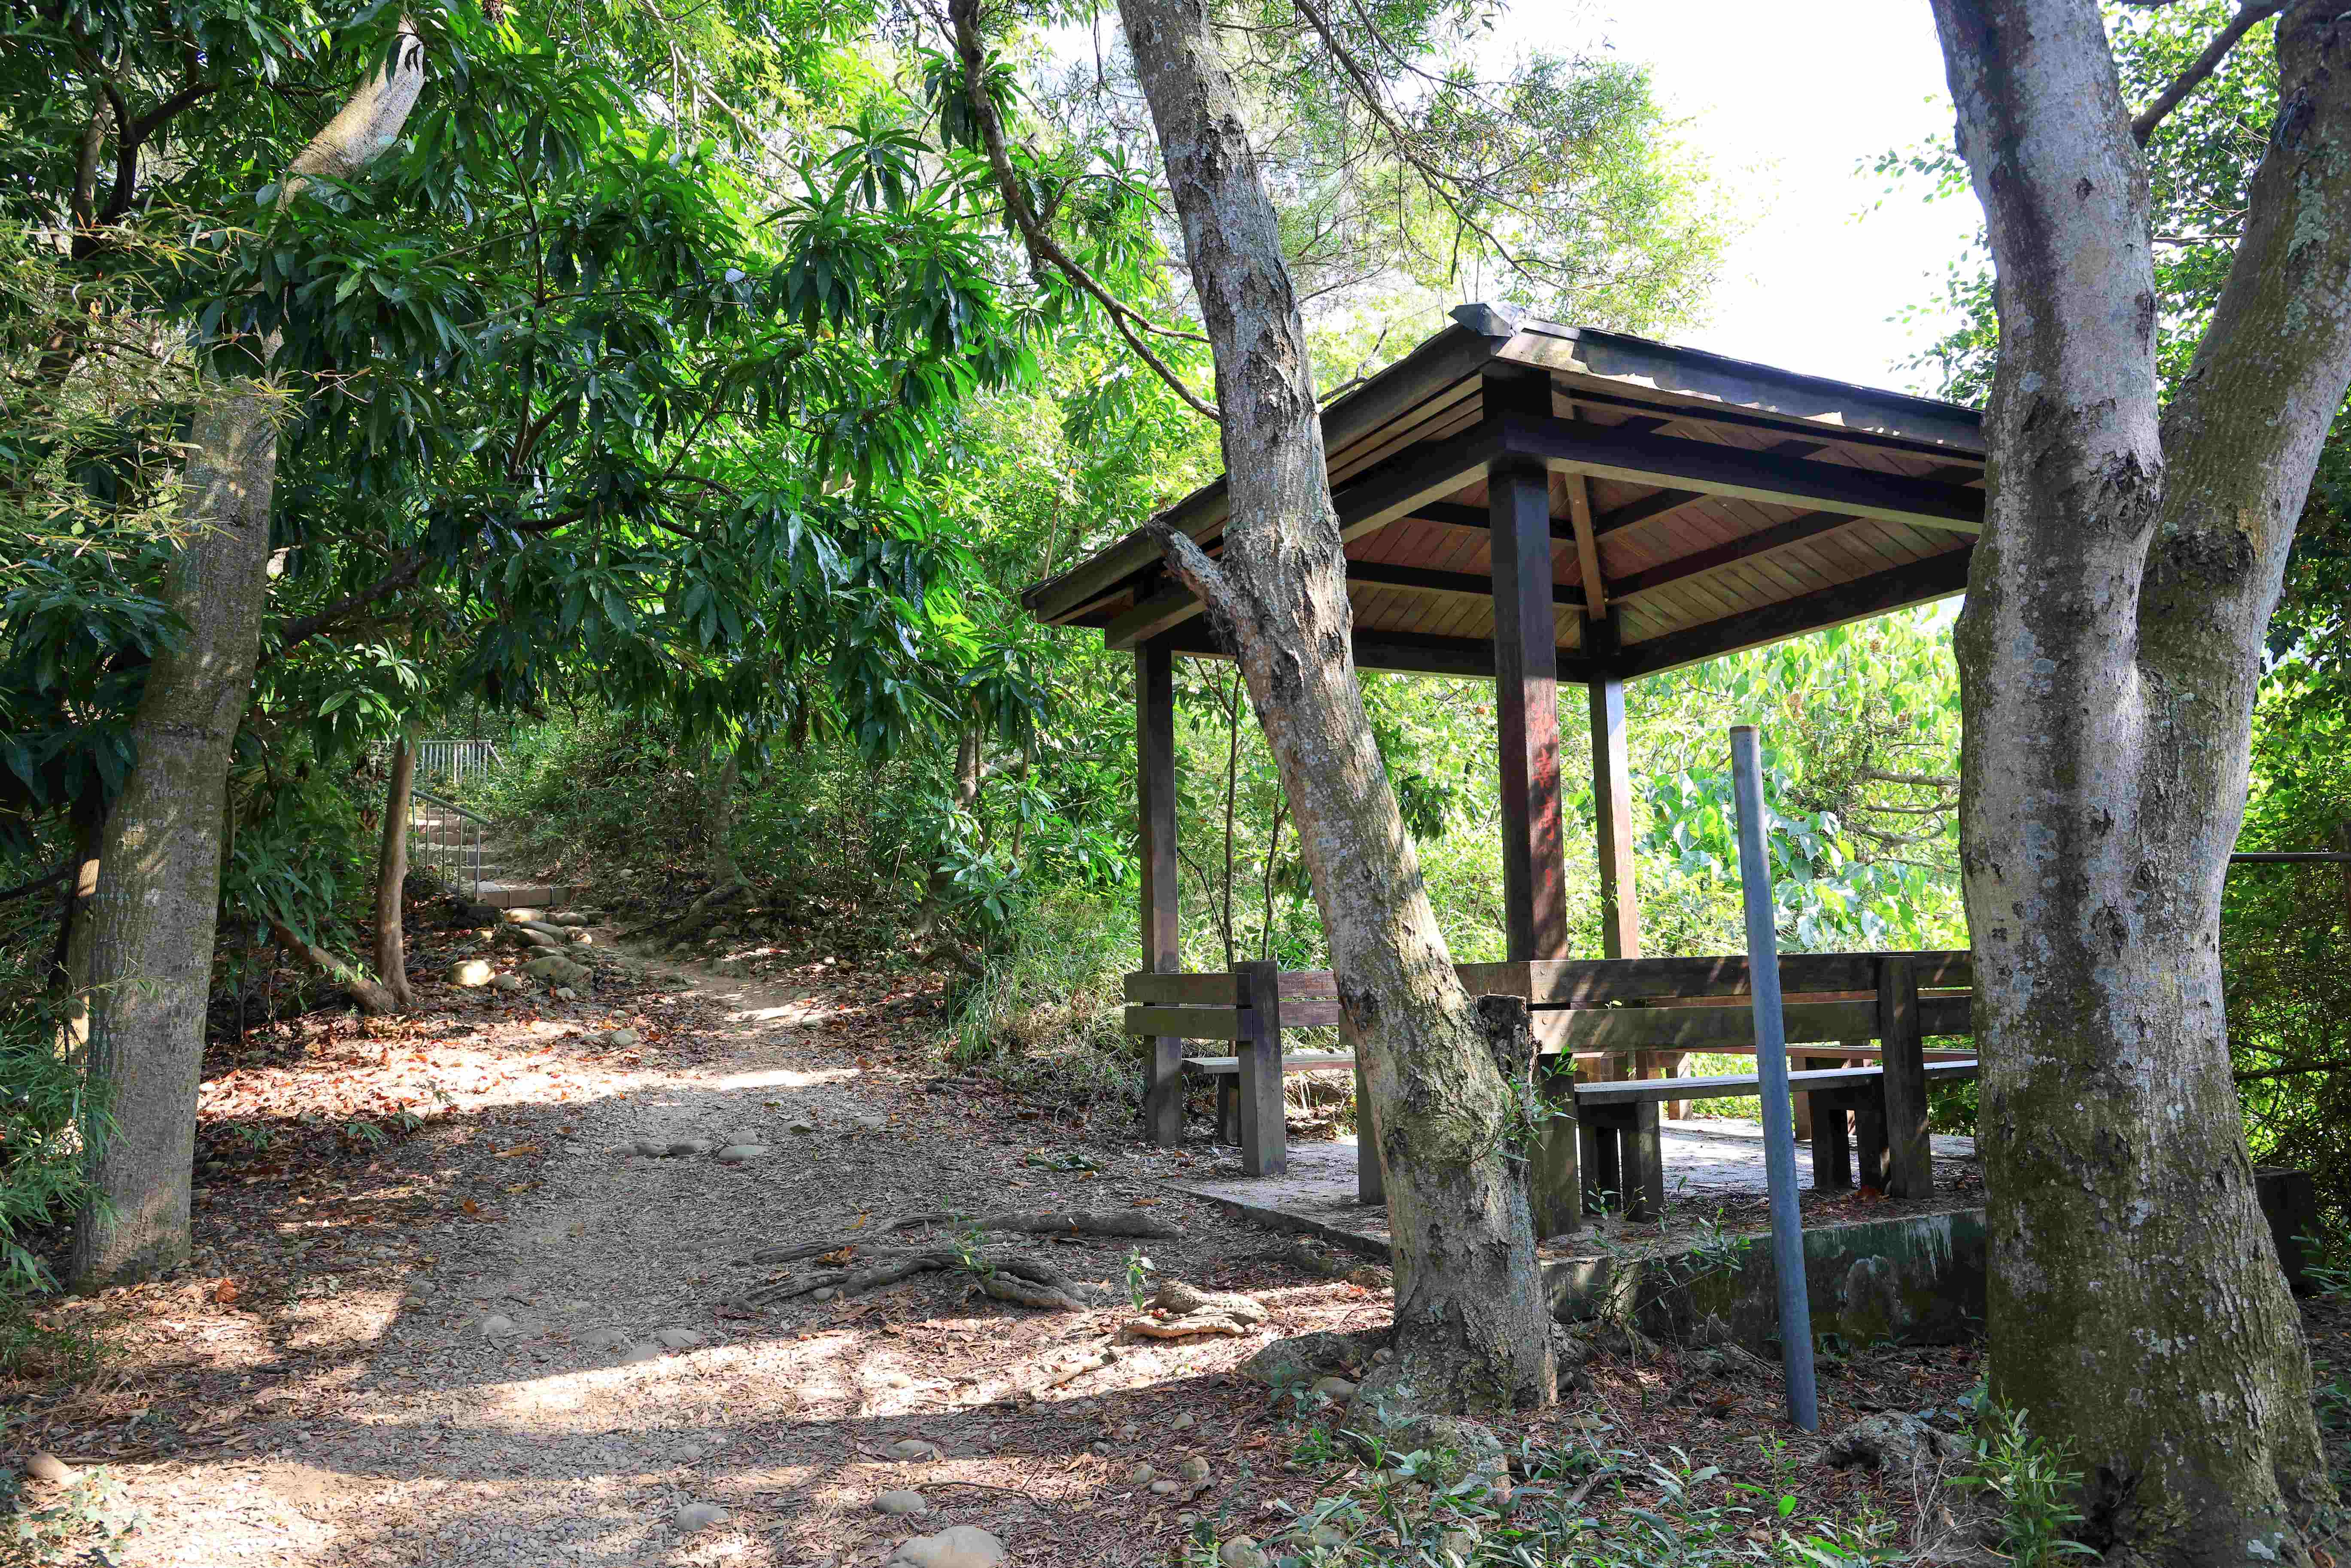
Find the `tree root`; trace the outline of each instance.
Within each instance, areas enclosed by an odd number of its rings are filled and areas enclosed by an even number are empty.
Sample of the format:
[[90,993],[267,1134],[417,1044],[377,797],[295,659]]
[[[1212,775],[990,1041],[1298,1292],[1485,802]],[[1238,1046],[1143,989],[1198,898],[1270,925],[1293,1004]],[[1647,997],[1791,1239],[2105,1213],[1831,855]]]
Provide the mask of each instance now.
[[1238,1293],[1204,1291],[1184,1281],[1171,1279],[1162,1282],[1151,1301],[1152,1315],[1131,1320],[1123,1326],[1127,1332],[1151,1338],[1176,1339],[1205,1334],[1240,1335],[1269,1320],[1269,1309],[1253,1298]]
[[737,1299],[750,1305],[765,1305],[796,1298],[830,1286],[851,1296],[900,1281],[920,1272],[967,1270],[978,1276],[980,1291],[994,1298],[1051,1310],[1085,1311],[1102,1304],[1095,1291],[1040,1260],[996,1251],[964,1252],[954,1249],[923,1249],[877,1255],[860,1267],[825,1270],[747,1292]]
[[[972,1218],[944,1212],[920,1213],[899,1218],[864,1233],[869,1236],[932,1226],[962,1225],[981,1234],[1006,1233],[1155,1239],[1174,1238],[1181,1232],[1169,1222],[1132,1211],[1013,1213]],[[758,1251],[742,1261],[748,1264],[779,1264],[821,1256],[858,1243],[859,1237],[850,1234],[831,1239]]]

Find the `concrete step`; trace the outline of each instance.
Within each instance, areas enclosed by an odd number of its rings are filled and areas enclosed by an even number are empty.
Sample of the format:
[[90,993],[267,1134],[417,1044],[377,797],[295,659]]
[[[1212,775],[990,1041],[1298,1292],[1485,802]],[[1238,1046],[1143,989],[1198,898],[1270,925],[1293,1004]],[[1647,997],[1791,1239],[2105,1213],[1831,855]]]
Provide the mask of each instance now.
[[585,892],[584,887],[561,884],[528,883],[483,881],[475,891],[475,902],[496,908],[539,907],[562,907]]

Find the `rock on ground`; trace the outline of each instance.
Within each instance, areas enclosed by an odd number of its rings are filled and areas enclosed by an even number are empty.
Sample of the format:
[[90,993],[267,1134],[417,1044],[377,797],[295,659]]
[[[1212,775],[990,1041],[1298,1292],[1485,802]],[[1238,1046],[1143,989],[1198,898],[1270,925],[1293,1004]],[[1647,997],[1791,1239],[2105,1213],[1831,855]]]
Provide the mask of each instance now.
[[913,1538],[900,1544],[883,1568],[997,1568],[1007,1561],[1007,1552],[1001,1542],[987,1531],[968,1525],[955,1525],[934,1535]]

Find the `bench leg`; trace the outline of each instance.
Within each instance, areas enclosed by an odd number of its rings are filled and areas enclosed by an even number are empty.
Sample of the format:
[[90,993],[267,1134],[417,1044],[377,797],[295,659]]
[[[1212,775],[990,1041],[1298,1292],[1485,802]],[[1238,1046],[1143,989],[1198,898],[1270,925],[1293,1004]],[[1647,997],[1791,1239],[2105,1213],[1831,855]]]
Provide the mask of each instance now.
[[1584,1207],[1588,1213],[1621,1212],[1625,1203],[1621,1135],[1623,1114],[1620,1108],[1581,1107],[1578,1126],[1584,1182]]
[[1882,1092],[1875,1088],[1857,1092],[1854,1102],[1855,1120],[1855,1148],[1860,1186],[1884,1193],[1886,1189],[1889,1162],[1885,1109]]
[[1663,1216],[1665,1199],[1659,1103],[1646,1101],[1635,1107],[1632,1125],[1619,1134],[1624,1145],[1624,1163],[1628,1179],[1627,1212],[1630,1218],[1650,1222]]
[[1238,1080],[1237,1075],[1220,1074],[1216,1077],[1217,1115],[1216,1141],[1220,1145],[1236,1145],[1241,1142],[1238,1119]]
[[1184,1138],[1186,1084],[1183,1064],[1185,1041],[1180,1039],[1157,1037],[1148,1040],[1149,1059],[1144,1110],[1146,1140],[1153,1145],[1165,1147],[1180,1147]]
[[[1359,1051],[1350,1037],[1349,1044],[1359,1052],[1354,1069],[1358,1202],[1366,1207],[1384,1206],[1384,1183],[1374,1111]],[[1350,1035],[1352,1031],[1343,1030],[1343,1035]]]
[[1812,1149],[1814,1189],[1825,1192],[1851,1190],[1852,1183],[1851,1163],[1852,1142],[1847,1122],[1848,1095],[1824,1092],[1807,1097],[1815,1102]]
[[1544,1119],[1531,1154],[1528,1176],[1534,1227],[1538,1239],[1579,1229],[1583,1215],[1581,1166],[1582,1134],[1575,1113],[1573,1064],[1565,1059],[1544,1059],[1537,1063],[1538,1081],[1556,1110]]

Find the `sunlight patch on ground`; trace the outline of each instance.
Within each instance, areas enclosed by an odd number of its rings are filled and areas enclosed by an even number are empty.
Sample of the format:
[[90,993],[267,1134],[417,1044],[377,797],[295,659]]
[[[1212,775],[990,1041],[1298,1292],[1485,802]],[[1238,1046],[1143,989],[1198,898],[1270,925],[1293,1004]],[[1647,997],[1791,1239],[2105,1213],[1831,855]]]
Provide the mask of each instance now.
[[804,1088],[847,1082],[863,1076],[862,1070],[852,1066],[811,1071],[773,1070],[712,1076],[696,1081],[696,1087],[713,1087],[724,1091],[772,1088]]

